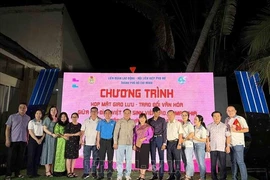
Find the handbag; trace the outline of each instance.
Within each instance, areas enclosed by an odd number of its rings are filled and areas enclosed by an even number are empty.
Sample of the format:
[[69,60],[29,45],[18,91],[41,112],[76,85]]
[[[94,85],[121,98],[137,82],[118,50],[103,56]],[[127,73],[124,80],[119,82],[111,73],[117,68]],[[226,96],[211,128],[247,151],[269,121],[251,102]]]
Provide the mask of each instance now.
[[136,147],[141,148],[142,144],[142,142],[138,139],[136,142]]

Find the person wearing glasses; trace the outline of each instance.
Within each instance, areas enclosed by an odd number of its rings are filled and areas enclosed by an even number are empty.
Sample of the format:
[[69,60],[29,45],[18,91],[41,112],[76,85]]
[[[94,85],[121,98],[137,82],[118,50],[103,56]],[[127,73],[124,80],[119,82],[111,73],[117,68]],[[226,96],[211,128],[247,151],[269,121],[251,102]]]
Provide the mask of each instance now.
[[79,157],[80,142],[80,134],[81,124],[77,122],[79,117],[78,113],[72,113],[71,118],[72,120],[66,127],[64,136],[69,137],[69,139],[66,143],[65,153],[66,165],[67,173],[67,177],[71,178],[72,177],[77,177],[77,176],[74,172],[74,168],[76,159]]
[[244,133],[245,133],[249,132],[249,128],[247,123],[244,117],[237,115],[237,112],[234,106],[228,106],[227,109],[227,113],[228,117],[225,119],[225,123],[230,131],[231,133],[231,143],[230,147],[231,147],[230,151],[232,167],[232,179],[235,180],[237,179],[238,166],[239,168],[242,180],[247,180],[248,176],[246,166],[244,160],[244,154],[245,142]]
[[54,132],[54,128],[58,120],[57,115],[58,117],[58,111],[56,107],[55,106],[51,106],[49,109],[48,117],[45,118],[43,122],[43,131],[46,133],[45,138],[44,145],[43,143],[41,158],[40,163],[41,165],[45,165],[45,172],[47,177],[53,177],[52,172],[53,174],[53,166],[55,157],[56,139],[58,137]]
[[83,164],[84,172],[82,178],[86,179],[90,177],[89,172],[90,174],[90,158],[92,152],[92,158],[93,158],[91,171],[94,178],[97,178],[97,174],[98,156],[99,151],[98,150],[96,144],[97,131],[96,130],[98,124],[100,120],[98,116],[98,108],[93,106],[90,110],[91,116],[85,120],[82,124],[81,129],[81,133],[80,144],[83,145],[83,156],[84,156],[83,160]]

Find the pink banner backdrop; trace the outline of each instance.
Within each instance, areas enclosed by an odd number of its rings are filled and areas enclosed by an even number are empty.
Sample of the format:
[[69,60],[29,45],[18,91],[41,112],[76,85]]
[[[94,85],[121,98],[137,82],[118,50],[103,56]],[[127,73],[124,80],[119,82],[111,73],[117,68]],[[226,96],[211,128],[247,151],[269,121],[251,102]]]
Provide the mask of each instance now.
[[[103,111],[106,109],[111,109],[113,113],[112,119],[117,120],[123,117],[123,110],[128,107],[132,112],[132,118],[137,121],[140,113],[142,112],[146,113],[148,118],[152,117],[152,108],[158,105],[161,109],[161,114],[166,120],[166,114],[168,110],[174,110],[176,113],[176,119],[181,120],[181,112],[185,110],[190,111],[190,120],[193,122],[194,117],[198,114],[202,115],[206,124],[212,122],[211,114],[214,110],[214,98],[213,73],[64,73],[62,101],[62,111],[67,112],[70,116],[74,111],[80,114],[79,122],[82,122],[90,116],[90,108],[95,105],[99,110],[99,117],[103,118]],[[82,164],[80,159],[77,162],[76,167],[81,168]],[[80,153],[80,158],[83,157],[83,152],[81,148]]]

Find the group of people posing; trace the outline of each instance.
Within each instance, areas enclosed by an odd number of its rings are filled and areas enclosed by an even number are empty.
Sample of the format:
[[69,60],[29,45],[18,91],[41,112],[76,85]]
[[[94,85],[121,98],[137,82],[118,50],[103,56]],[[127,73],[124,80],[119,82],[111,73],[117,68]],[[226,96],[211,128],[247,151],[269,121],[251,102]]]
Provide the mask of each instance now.
[[[107,162],[107,179],[112,180],[114,151],[116,151],[117,175],[117,180],[122,180],[123,176],[127,180],[131,180],[132,159],[133,149],[135,152],[135,167],[141,172],[137,180],[145,180],[145,173],[149,168],[149,153],[151,158],[152,172],[153,176],[149,180],[164,179],[164,151],[167,150],[167,160],[169,171],[168,180],[192,179],[194,174],[193,153],[198,163],[200,172],[200,180],[204,180],[206,176],[205,157],[205,152],[210,152],[211,166],[211,179],[217,180],[217,163],[219,160],[220,170],[220,180],[226,180],[226,153],[230,153],[232,165],[232,178],[237,180],[238,165],[239,167],[242,180],[247,180],[247,172],[244,160],[244,133],[249,131],[248,126],[244,118],[236,114],[236,110],[232,105],[227,108],[227,116],[225,123],[221,122],[222,115],[218,110],[212,113],[213,122],[206,126],[201,115],[196,115],[193,122],[190,121],[188,111],[181,111],[182,121],[176,120],[174,111],[170,109],[167,113],[167,122],[160,114],[160,107],[153,107],[153,117],[148,119],[145,113],[140,114],[138,123],[131,119],[131,110],[126,108],[123,112],[123,118],[117,121],[112,120],[112,111],[109,109],[104,110],[104,119],[98,118],[98,107],[92,107],[90,111],[90,117],[86,119],[80,124],[78,121],[79,115],[76,113],[72,113],[70,122],[67,113],[63,112],[59,115],[56,107],[52,106],[49,110],[48,116],[42,121],[42,113],[40,109],[35,112],[35,118],[30,120],[30,116],[26,115],[27,105],[23,103],[19,105],[18,113],[10,115],[6,123],[6,145],[9,149],[8,151],[6,180],[11,179],[11,175],[14,170],[15,177],[24,178],[24,176],[19,173],[22,166],[24,152],[27,145],[27,175],[30,177],[37,177],[38,167],[40,164],[45,166],[45,173],[48,178],[66,173],[68,178],[77,177],[77,175],[74,171],[75,161],[79,155],[79,149],[83,147],[83,179],[87,179],[91,176],[99,180],[104,179],[104,173],[105,159]],[[184,163],[185,175],[181,177],[181,159]],[[157,167],[156,156],[157,151],[159,158],[159,164]],[[124,160],[126,164],[124,172],[123,170],[123,164]],[[89,162],[92,155],[92,163]]]

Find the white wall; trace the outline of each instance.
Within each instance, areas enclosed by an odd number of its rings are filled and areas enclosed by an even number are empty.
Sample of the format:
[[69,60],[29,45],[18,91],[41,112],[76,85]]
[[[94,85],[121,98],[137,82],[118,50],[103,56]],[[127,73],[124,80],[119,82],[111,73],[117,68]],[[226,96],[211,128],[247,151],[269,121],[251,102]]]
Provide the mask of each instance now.
[[54,66],[61,68],[62,64],[63,49],[62,31],[63,27],[62,14],[63,5],[51,5],[49,6],[33,6],[11,7],[0,8],[0,32],[9,37],[18,43],[27,50],[42,60]]
[[72,21],[67,10],[63,4],[56,4],[54,5],[30,6],[10,7],[0,8],[0,32],[9,37],[30,52],[42,60],[53,66],[62,69],[63,65],[72,69],[88,70],[92,67]]

